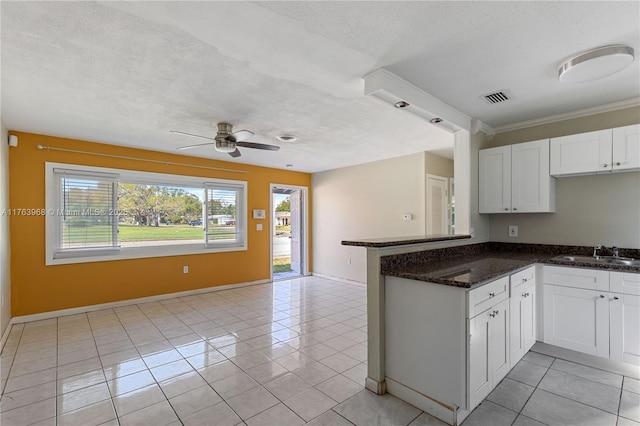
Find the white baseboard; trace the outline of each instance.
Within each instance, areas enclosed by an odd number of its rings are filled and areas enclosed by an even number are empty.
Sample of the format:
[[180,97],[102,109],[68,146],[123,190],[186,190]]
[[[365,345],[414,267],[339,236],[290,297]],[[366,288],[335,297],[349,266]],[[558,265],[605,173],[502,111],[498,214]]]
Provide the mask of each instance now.
[[43,320],[64,316],[72,315],[126,306],[130,305],[150,302],[211,292],[256,285],[270,283],[270,280],[266,279],[249,282],[210,287],[199,289],[151,296],[93,305],[79,307],[15,317],[12,318],[7,328],[14,324]]
[[317,277],[322,278],[347,284],[360,286],[362,287],[366,287],[366,283],[358,281],[352,280],[347,279],[319,273],[313,272],[312,275]]

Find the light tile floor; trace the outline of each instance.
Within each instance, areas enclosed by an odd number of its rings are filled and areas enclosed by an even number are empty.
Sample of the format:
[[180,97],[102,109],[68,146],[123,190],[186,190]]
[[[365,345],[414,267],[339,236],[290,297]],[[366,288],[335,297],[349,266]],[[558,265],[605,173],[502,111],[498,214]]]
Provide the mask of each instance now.
[[[391,395],[378,396],[362,388],[366,374],[366,288],[313,277],[304,278],[220,291],[14,325],[0,357],[0,425],[196,425],[349,425],[437,425],[443,423]],[[640,425],[640,381],[531,352],[510,373],[462,425],[525,425],[554,424]]]

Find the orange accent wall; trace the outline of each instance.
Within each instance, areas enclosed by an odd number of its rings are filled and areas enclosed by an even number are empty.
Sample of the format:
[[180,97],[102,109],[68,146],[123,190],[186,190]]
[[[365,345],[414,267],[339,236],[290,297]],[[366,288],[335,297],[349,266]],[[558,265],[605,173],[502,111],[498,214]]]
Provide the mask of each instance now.
[[[248,251],[176,256],[45,266],[45,216],[10,216],[12,316],[18,316],[209,287],[269,279],[271,264],[268,220],[255,220],[248,214]],[[255,209],[269,209],[270,197],[270,183],[275,183],[309,187],[310,200],[311,174],[164,153],[48,136],[17,132],[9,132],[19,136],[19,147],[9,149],[10,197],[10,209],[45,209],[45,162],[54,162],[183,175],[248,181],[248,213]],[[205,166],[249,171],[248,175],[237,173],[56,151],[38,150],[37,145]],[[311,259],[311,220],[309,216],[309,255]],[[256,231],[256,223],[263,223],[263,231]],[[189,265],[189,274],[182,273],[183,265]]]

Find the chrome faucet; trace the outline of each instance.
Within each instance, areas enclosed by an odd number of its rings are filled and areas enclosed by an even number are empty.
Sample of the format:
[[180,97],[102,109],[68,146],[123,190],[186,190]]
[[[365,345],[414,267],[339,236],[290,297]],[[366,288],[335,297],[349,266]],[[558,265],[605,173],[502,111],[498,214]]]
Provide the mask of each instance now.
[[598,250],[602,250],[603,246],[602,245],[598,245],[594,247],[593,256],[594,258],[598,258],[598,254],[597,252]]
[[613,257],[619,257],[619,248],[615,246],[613,246],[609,248],[605,246],[601,245],[594,246],[593,257],[597,259],[600,257],[598,253],[598,250],[602,250],[604,249],[609,251]]

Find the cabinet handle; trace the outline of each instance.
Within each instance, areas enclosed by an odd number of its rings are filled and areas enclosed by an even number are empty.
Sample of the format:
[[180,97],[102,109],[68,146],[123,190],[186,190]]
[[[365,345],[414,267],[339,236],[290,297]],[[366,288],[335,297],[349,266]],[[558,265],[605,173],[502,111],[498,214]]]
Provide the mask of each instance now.
[[489,293],[489,297],[492,297],[490,298],[495,297],[495,293]]
[[620,166],[621,164],[621,162],[616,162],[615,164],[616,166]]
[[505,207],[504,210],[507,211],[510,209]]
[[499,313],[499,311],[498,310],[494,310],[493,312],[496,317]]
[[493,318],[496,316],[495,310],[494,312],[490,313],[489,314],[490,317]]
[[512,208],[514,209],[512,210],[517,211],[517,208],[515,207]]
[[526,282],[529,280],[527,278],[523,278],[522,281],[522,282]]
[[615,300],[619,300],[619,297],[615,296],[612,298]]
[[599,297],[601,298],[605,298],[605,296],[601,294]]
[[522,297],[526,297],[525,298],[529,296],[531,294],[527,292],[528,293],[524,293],[523,292]]
[[606,168],[608,167],[608,164],[604,163],[606,164],[603,164],[603,167]]

